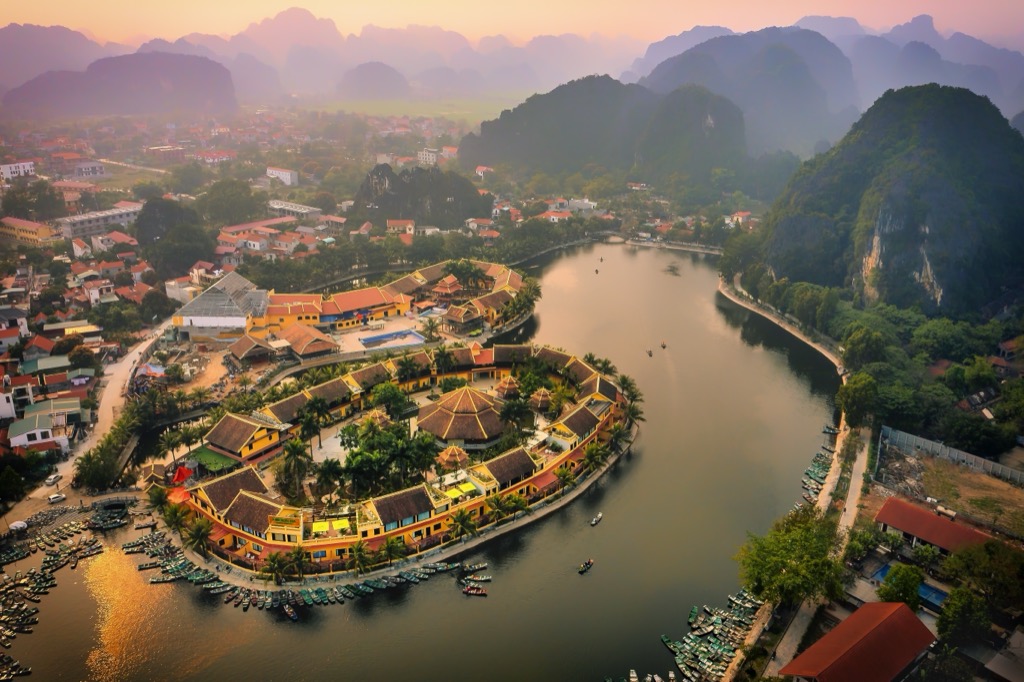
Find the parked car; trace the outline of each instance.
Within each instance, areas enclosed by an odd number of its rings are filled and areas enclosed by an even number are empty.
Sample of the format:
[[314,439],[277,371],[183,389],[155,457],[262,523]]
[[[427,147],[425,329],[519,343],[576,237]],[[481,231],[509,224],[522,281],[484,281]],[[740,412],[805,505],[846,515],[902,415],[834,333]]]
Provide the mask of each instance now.
[[45,484],[49,486],[50,485],[56,485],[58,481],[62,479],[62,475],[58,473],[54,473],[49,476],[45,479]]
[[67,498],[64,494],[60,493],[50,495],[47,499],[49,504],[55,504],[63,501]]

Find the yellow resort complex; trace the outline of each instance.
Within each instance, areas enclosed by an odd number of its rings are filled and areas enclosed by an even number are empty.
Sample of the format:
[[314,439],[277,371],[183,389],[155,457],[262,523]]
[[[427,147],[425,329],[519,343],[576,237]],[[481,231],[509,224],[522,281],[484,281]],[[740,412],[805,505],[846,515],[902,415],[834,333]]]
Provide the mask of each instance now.
[[[481,526],[498,520],[492,513],[495,497],[521,496],[531,506],[560,491],[568,477],[579,477],[599,467],[608,453],[607,443],[614,425],[625,422],[627,400],[617,385],[588,363],[560,350],[529,345],[497,345],[486,349],[475,344],[469,347],[422,351],[404,357],[415,359],[416,376],[399,375],[397,362],[376,363],[308,388],[248,415],[227,413],[209,430],[204,448],[239,469],[188,488],[171,489],[169,499],[185,504],[214,523],[209,542],[219,556],[245,568],[258,571],[270,552],[291,552],[300,544],[309,563],[319,571],[347,570],[355,544],[374,552],[390,537],[399,538],[408,556],[428,550],[453,537],[457,514]],[[389,424],[388,416],[368,403],[371,391],[378,383],[393,382],[409,393],[431,389],[455,378],[466,384],[426,402],[408,424],[418,434],[432,434],[438,463],[409,488],[343,505],[321,508],[292,506],[265,485],[259,469],[281,451],[281,445],[298,433],[298,417],[309,402],[319,398],[329,411],[331,423],[353,416],[361,423]],[[525,443],[483,460],[508,426],[501,412],[510,399],[528,407],[525,419],[534,425]],[[529,395],[519,395],[518,374],[542,375],[553,389],[539,388]],[[599,459],[587,458],[588,445],[597,442],[605,455]],[[562,403],[556,414],[544,413],[559,395]]]

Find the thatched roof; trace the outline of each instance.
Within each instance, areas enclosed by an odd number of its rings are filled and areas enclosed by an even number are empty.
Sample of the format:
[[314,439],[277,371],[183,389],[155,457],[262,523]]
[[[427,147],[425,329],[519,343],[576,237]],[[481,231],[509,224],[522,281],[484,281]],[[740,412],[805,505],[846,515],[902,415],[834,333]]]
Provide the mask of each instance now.
[[493,440],[502,433],[504,426],[499,413],[501,401],[476,389],[466,386],[444,394],[436,403],[420,408],[418,416],[418,426],[444,441],[455,440],[478,443]]

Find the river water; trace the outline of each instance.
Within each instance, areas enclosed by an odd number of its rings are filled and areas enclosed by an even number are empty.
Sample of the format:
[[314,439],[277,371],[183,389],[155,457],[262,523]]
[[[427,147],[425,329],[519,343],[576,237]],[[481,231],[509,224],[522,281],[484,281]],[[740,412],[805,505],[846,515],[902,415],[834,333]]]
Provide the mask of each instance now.
[[[618,680],[632,668],[665,676],[673,661],[659,636],[682,636],[691,604],[725,605],[726,595],[739,587],[734,554],[748,531],[762,532],[799,497],[801,473],[822,441],[821,424],[832,419],[837,376],[829,363],[785,333],[718,295],[714,262],[697,255],[600,243],[550,257],[530,268],[544,288],[534,321],[520,335],[582,355],[588,351],[611,359],[621,372],[632,375],[645,395],[646,422],[632,452],[574,504],[464,558],[489,562],[494,579],[486,599],[463,597],[449,576],[342,605],[300,610],[301,622],[293,623],[278,614],[229,608],[190,585],[149,585],[134,566],[139,560],[114,549],[57,574],[59,586],[43,599],[35,634],[19,636],[10,652],[45,680],[511,680]],[[106,543],[114,548],[137,532],[112,532]],[[574,568],[587,558],[595,558],[595,569],[580,577]],[[39,564],[37,554],[7,572]],[[587,521],[600,510],[605,520],[593,529]]]

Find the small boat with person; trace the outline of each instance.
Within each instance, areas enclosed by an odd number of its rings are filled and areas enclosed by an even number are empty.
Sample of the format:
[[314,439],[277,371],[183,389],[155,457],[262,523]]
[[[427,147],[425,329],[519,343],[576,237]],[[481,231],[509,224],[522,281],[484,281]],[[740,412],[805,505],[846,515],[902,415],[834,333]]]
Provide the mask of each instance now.
[[581,564],[578,568],[578,574],[582,575],[588,572],[592,568],[595,563],[593,559],[588,559],[587,561]]
[[293,621],[297,621],[298,617],[297,613],[293,607],[289,603],[285,603],[282,607],[285,614]]
[[598,512],[598,513],[595,517],[594,516],[590,522],[591,527],[592,526],[596,526],[599,522],[600,523],[603,518],[603,514],[602,512]]
[[484,588],[477,586],[472,585],[468,585],[461,590],[465,595],[470,596],[487,596],[487,592]]

